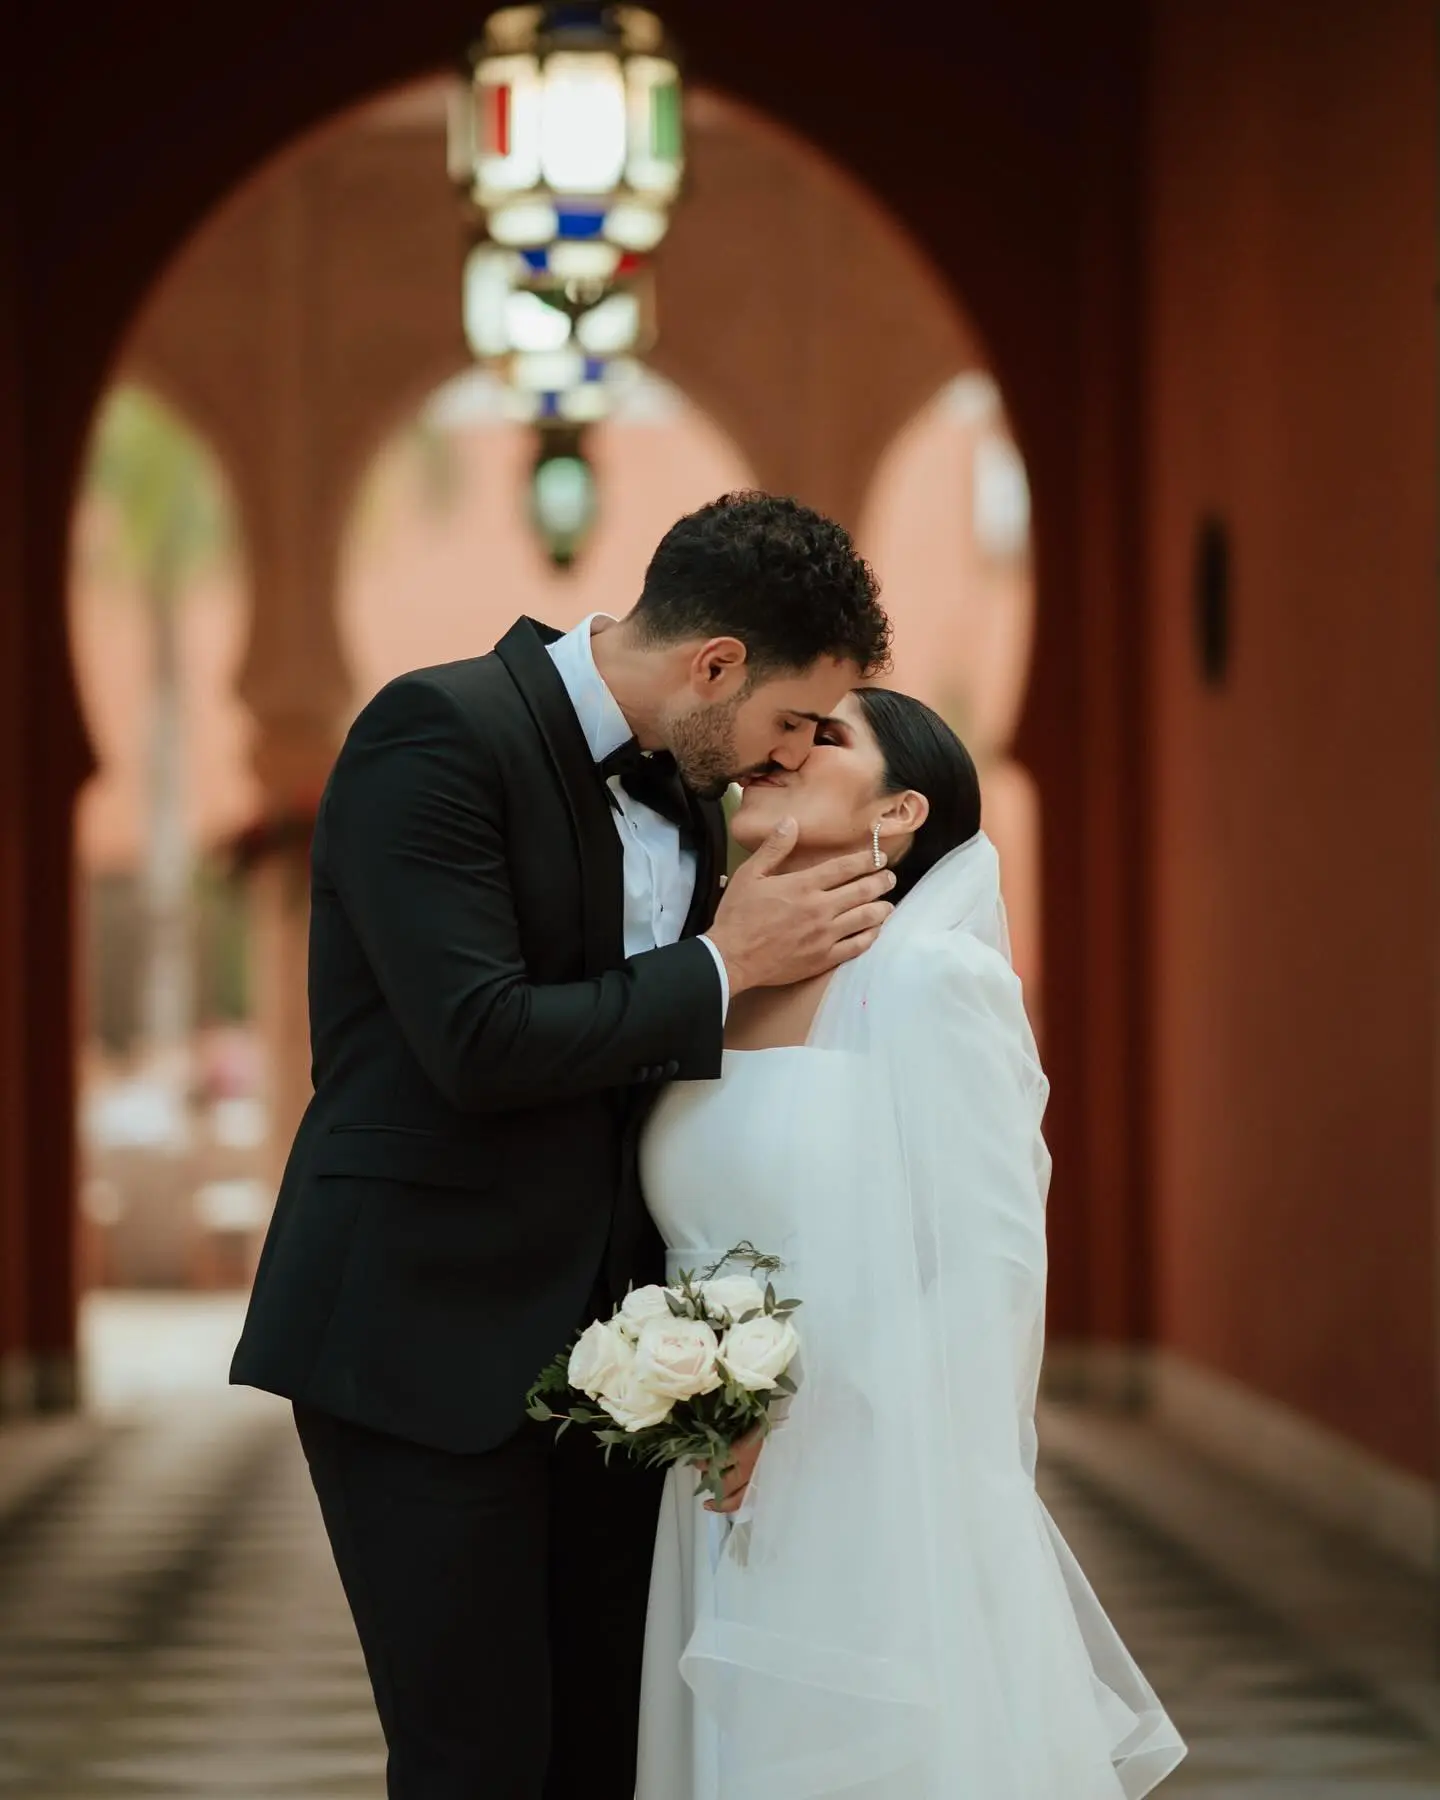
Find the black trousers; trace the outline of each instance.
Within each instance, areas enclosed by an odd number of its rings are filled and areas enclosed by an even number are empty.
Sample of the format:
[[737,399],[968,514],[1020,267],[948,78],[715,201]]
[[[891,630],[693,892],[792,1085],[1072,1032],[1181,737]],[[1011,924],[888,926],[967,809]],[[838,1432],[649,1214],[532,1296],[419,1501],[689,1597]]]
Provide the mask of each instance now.
[[662,1480],[617,1454],[607,1469],[592,1438],[575,1427],[556,1445],[552,1428],[527,1423],[513,1439],[483,1455],[458,1455],[423,1447],[296,1406],[297,1425],[342,1581],[354,1617],[389,1751],[387,1793],[399,1800],[633,1800],[640,1676],[650,1567]]

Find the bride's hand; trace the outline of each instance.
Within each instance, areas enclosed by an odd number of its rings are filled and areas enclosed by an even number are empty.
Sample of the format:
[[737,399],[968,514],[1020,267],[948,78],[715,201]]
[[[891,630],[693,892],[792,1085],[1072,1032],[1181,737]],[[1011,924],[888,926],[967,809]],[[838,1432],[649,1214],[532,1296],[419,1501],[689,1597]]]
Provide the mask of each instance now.
[[720,1503],[710,1499],[705,1502],[705,1510],[722,1514],[731,1514],[737,1511],[743,1502],[754,1473],[766,1435],[758,1426],[732,1447],[729,1461],[723,1473],[724,1499]]

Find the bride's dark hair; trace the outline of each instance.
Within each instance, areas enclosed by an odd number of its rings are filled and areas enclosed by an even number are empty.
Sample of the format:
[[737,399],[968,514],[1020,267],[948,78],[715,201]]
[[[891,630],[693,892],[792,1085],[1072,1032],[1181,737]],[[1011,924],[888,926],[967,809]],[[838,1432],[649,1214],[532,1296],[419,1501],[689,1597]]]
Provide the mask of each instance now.
[[927,818],[915,835],[909,849],[893,867],[898,881],[891,898],[898,903],[945,854],[974,837],[981,827],[981,795],[977,772],[967,748],[948,724],[926,704],[912,697],[881,687],[863,687],[855,690],[885,763],[884,792],[893,793],[916,790],[930,802]]

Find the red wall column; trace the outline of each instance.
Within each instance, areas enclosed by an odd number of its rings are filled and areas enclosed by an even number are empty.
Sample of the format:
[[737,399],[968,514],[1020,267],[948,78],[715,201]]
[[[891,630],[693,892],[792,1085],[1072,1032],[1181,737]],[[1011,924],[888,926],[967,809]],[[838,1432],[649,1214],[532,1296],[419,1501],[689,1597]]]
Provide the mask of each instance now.
[[25,1195],[27,1117],[24,1078],[24,994],[27,963],[23,895],[25,838],[26,662],[24,589],[23,404],[19,285],[21,229],[13,86],[21,55],[7,12],[0,20],[0,1415],[25,1408],[30,1395],[26,1308]]
[[[1041,788],[1046,1061],[1053,1085],[1046,1129],[1057,1167],[1049,1222],[1052,1343],[1098,1342],[1121,1350],[1111,1363],[1124,1397],[1134,1365],[1126,1352],[1150,1331],[1144,1020],[1147,1014],[1144,676],[1144,575],[1139,489],[1142,459],[1143,317],[1142,164],[1146,57],[1140,10],[1122,10],[1075,45],[1072,86],[1078,111],[1072,216],[1047,220],[1045,249],[1057,268],[1037,285],[1026,340],[1000,362],[1036,490],[1037,628],[1035,659],[1017,750]],[[1068,1373],[1063,1351],[1051,1360],[1057,1377]],[[1087,1380],[1101,1364],[1086,1357]]]
[[[1146,741],[1144,631],[1147,617],[1142,517],[1144,336],[1143,191],[1147,20],[1137,10],[1129,30],[1096,40],[1085,96],[1086,164],[1078,232],[1080,431],[1076,442],[1079,545],[1079,751],[1083,773],[1082,1008],[1086,1194],[1086,1336],[1101,1346],[1131,1346],[1148,1340],[1152,1325],[1145,1027],[1148,1011]],[[1135,1397],[1134,1367],[1123,1356],[1112,1365],[1126,1397]]]
[[22,890],[27,975],[23,1006],[25,1110],[30,1129],[25,1168],[27,1325],[35,1404],[40,1410],[67,1409],[77,1398],[78,1217],[76,1128],[79,965],[73,825],[76,795],[94,765],[80,718],[68,642],[66,592],[71,508],[77,467],[85,443],[49,444],[32,428],[26,446],[41,475],[40,498],[30,506],[32,556],[26,577],[31,598],[28,652],[28,756],[24,794],[25,849]]
[[36,1406],[43,1411],[71,1407],[77,1398],[78,1211],[76,1138],[78,983],[73,816],[76,792],[86,773],[86,755],[75,710],[62,590],[53,592],[31,650],[32,742],[38,751],[29,768],[24,894],[26,958],[31,970],[45,970],[44,980],[30,979],[25,994],[25,1105],[37,1129],[27,1148],[25,1237],[28,1302],[27,1326]]
[[[72,830],[75,794],[91,768],[70,667],[66,603],[70,511],[75,470],[84,447],[71,422],[58,418],[38,368],[40,347],[63,354],[64,330],[31,284],[38,240],[58,229],[55,215],[34,201],[34,117],[25,116],[34,80],[26,46],[0,56],[15,92],[0,91],[0,134],[11,139],[0,158],[0,206],[0,524],[0,873],[0,1345],[11,1406],[67,1407],[76,1400],[77,1226],[75,1130],[77,1017]],[[0,26],[0,51],[12,31],[8,9]]]

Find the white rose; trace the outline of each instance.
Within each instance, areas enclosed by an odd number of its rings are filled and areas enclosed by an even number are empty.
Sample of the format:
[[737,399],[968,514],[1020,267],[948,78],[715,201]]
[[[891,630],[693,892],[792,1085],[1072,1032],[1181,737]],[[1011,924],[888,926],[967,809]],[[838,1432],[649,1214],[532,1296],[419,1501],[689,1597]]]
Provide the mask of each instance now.
[[764,1307],[765,1293],[760,1284],[749,1274],[732,1274],[711,1279],[701,1283],[701,1292],[708,1309],[729,1321],[739,1320],[748,1312],[760,1310]]
[[568,1366],[568,1378],[570,1385],[594,1399],[614,1384],[617,1379],[634,1364],[634,1348],[611,1322],[596,1320],[585,1330],[572,1349]]
[[720,1360],[732,1379],[742,1388],[752,1391],[772,1389],[799,1351],[799,1337],[788,1318],[763,1316],[735,1325],[726,1332],[720,1351]]
[[670,1397],[657,1392],[645,1382],[633,1361],[616,1380],[609,1392],[599,1396],[599,1404],[610,1417],[627,1432],[632,1433],[663,1423],[669,1416],[674,1403]]
[[649,1285],[629,1292],[622,1303],[618,1321],[620,1328],[633,1337],[637,1337],[645,1325],[654,1319],[668,1320],[671,1316],[668,1297],[672,1291],[658,1285]]
[[637,1373],[650,1389],[673,1400],[688,1400],[718,1388],[721,1380],[716,1367],[717,1339],[711,1326],[700,1320],[667,1318],[651,1320],[642,1330],[636,1347]]

